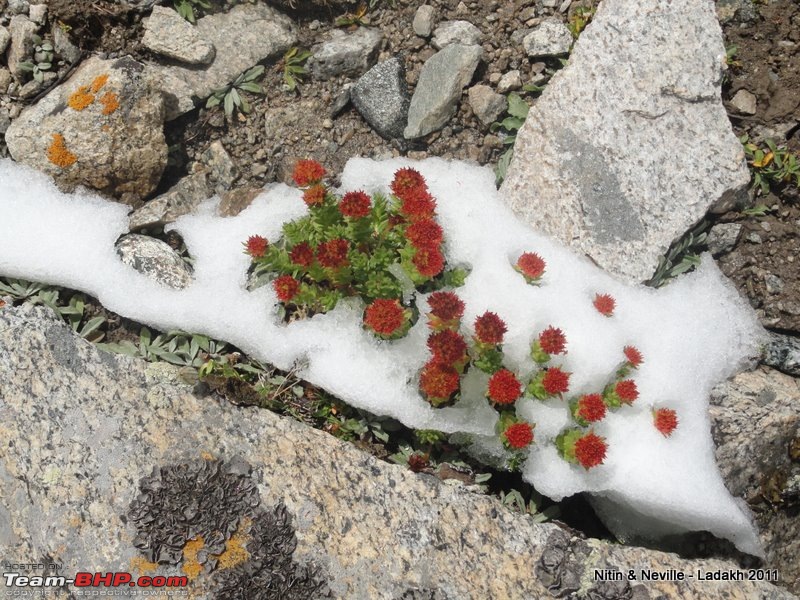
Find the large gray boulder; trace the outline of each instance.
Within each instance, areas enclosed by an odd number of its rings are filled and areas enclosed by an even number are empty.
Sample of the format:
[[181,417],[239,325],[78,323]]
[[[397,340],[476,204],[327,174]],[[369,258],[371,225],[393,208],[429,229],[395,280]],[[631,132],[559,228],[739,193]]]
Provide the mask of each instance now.
[[0,490],[0,556],[39,557],[63,565],[61,573],[70,576],[79,571],[131,571],[135,574],[188,575],[188,594],[195,599],[245,597],[281,600],[434,598],[439,599],[491,598],[518,599],[568,597],[619,599],[679,598],[788,600],[794,596],[768,583],[744,581],[644,583],[596,580],[595,569],[617,571],[642,568],[689,573],[738,570],[734,563],[718,560],[686,560],[671,554],[585,539],[554,524],[541,524],[501,506],[499,502],[377,460],[352,445],[265,410],[236,407],[186,382],[187,376],[177,368],[104,353],[79,338],[47,308],[27,305],[0,309]]
[[637,282],[648,279],[671,242],[694,224],[717,202],[730,202],[750,181],[741,144],[733,133],[719,94],[726,52],[712,3],[701,0],[613,0],[601,3],[591,23],[576,42],[567,67],[556,75],[531,111],[516,140],[515,153],[502,189],[509,206],[533,227],[546,232],[626,281]]

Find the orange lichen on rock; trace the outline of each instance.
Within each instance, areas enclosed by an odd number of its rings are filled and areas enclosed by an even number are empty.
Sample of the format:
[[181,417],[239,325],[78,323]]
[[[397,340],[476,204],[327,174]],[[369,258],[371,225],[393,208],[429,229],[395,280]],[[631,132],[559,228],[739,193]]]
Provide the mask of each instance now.
[[158,564],[147,561],[146,559],[140,556],[135,556],[130,562],[131,570],[141,575],[142,574],[152,573],[158,569]]
[[88,86],[82,86],[68,98],[67,104],[75,111],[82,111],[95,102],[95,96],[90,91]]
[[66,168],[77,162],[77,156],[72,153],[66,148],[64,136],[61,134],[53,134],[53,140],[47,151],[47,157],[52,163],[61,168]]
[[103,105],[102,114],[105,115],[109,115],[113,113],[120,107],[118,95],[113,92],[107,92],[102,96],[100,97],[99,102]]
[[108,74],[102,74],[94,79],[91,85],[91,91],[96,94],[98,92],[105,86],[109,78]]
[[204,567],[198,561],[198,553],[204,548],[204,540],[203,536],[199,536],[195,539],[189,540],[185,545],[183,551],[183,561],[182,570],[191,581],[199,576]]
[[215,460],[215,459],[214,455],[207,451],[202,451],[200,454],[201,458],[207,461],[211,461]]
[[226,547],[224,552],[216,557],[218,561],[218,568],[223,569],[227,569],[232,568],[247,561],[250,557],[249,553],[246,549],[246,545],[250,538],[240,531],[248,526],[244,522],[237,532],[226,542]]

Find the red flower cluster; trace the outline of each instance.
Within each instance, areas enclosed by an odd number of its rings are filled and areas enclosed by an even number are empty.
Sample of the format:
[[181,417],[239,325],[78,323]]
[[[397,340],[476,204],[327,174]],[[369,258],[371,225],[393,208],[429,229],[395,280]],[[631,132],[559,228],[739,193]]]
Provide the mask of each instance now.
[[612,316],[617,303],[614,298],[607,294],[596,294],[593,304],[597,311],[608,317]]
[[323,166],[315,160],[299,160],[296,164],[292,175],[293,179],[298,186],[303,187],[319,182],[325,177],[326,172]]
[[370,197],[363,191],[347,192],[343,197],[339,205],[339,210],[343,216],[353,218],[362,218],[370,215],[371,203]]
[[635,381],[631,380],[624,380],[616,383],[614,390],[622,403],[629,404],[633,403],[638,398],[639,394]]
[[316,252],[318,261],[323,267],[330,268],[339,268],[345,266],[348,261],[348,254],[350,247],[349,241],[345,239],[340,238],[325,242],[319,245]]
[[606,414],[606,406],[600,394],[588,394],[580,397],[577,404],[575,412],[576,417],[588,423],[596,422],[602,420]]
[[453,365],[462,361],[466,358],[467,346],[466,342],[460,334],[450,329],[446,329],[431,334],[428,339],[427,344],[430,351],[433,356],[433,360],[448,365]]
[[301,242],[292,248],[290,252],[290,258],[293,264],[296,264],[305,267],[310,267],[314,260],[314,252],[310,245],[305,242]]
[[477,318],[474,325],[475,329],[475,336],[480,343],[494,345],[502,344],[504,335],[507,331],[507,327],[505,323],[499,316],[492,312],[487,312]]
[[522,449],[533,443],[533,429],[530,424],[523,422],[510,424],[502,434],[508,446],[513,449]]
[[426,182],[419,172],[410,168],[403,168],[396,172],[391,187],[393,193],[401,202],[400,212],[411,221],[433,218],[436,206],[435,200],[429,193]]
[[575,456],[578,462],[586,469],[597,466],[603,463],[606,456],[607,449],[607,445],[604,439],[591,432],[576,440],[574,448]]
[[303,196],[303,200],[308,207],[319,205],[323,203],[325,199],[326,189],[322,184],[316,184],[304,190]]
[[545,271],[546,263],[537,253],[527,252],[521,255],[517,261],[516,268],[529,282],[534,282],[541,278]]
[[[460,387],[460,375],[469,359],[467,352],[467,343],[458,332],[464,309],[464,303],[452,292],[434,292],[429,298],[430,309],[428,326],[433,330],[428,338],[427,344],[432,357],[423,370],[420,380],[420,389],[433,406],[440,406],[446,403]],[[446,390],[444,396],[438,393]],[[442,386],[438,390],[437,385]]]
[[658,431],[662,433],[665,437],[669,437],[678,425],[678,420],[676,411],[668,408],[661,408],[653,411],[653,415],[654,425]]
[[405,323],[405,312],[398,300],[386,299],[376,299],[367,308],[364,315],[364,322],[367,327],[376,333],[385,336],[390,336],[396,333]]
[[520,397],[522,390],[522,386],[514,374],[507,369],[500,369],[491,376],[488,385],[488,396],[491,401],[497,404],[504,405],[508,405],[512,404]]
[[636,348],[632,346],[625,346],[623,350],[625,357],[632,367],[637,367],[643,363],[643,358],[641,352]]
[[432,293],[427,300],[431,310],[430,315],[444,322],[449,322],[459,320],[463,317],[465,306],[458,296],[451,292],[439,292]]
[[289,275],[284,275],[274,280],[273,283],[274,288],[280,301],[285,303],[291,301],[296,295],[301,284],[295,279]]
[[269,245],[268,241],[263,236],[254,235],[249,237],[245,245],[247,254],[254,258],[258,258],[264,256]]
[[420,388],[427,398],[434,400],[434,404],[438,404],[447,399],[459,389],[460,376],[458,372],[452,367],[433,360],[425,365],[420,376]]
[[431,219],[422,219],[411,224],[406,231],[406,235],[411,244],[417,249],[426,248],[438,248],[443,240],[443,231],[440,225]]
[[445,262],[444,257],[438,247],[425,247],[417,249],[412,261],[418,272],[424,277],[431,278],[441,273],[444,268]]
[[571,374],[563,371],[558,367],[552,367],[547,369],[542,380],[542,385],[545,391],[550,395],[559,395],[567,392],[569,388],[569,379]]
[[561,329],[558,329],[551,326],[541,332],[539,339],[539,344],[542,350],[548,354],[560,354],[565,353],[566,338]]

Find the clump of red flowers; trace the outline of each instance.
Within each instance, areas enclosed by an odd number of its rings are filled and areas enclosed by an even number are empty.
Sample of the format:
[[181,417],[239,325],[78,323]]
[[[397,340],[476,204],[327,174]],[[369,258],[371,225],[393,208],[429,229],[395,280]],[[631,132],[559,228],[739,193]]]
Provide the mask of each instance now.
[[412,262],[419,274],[426,278],[432,278],[442,273],[445,265],[445,259],[438,247],[421,247],[416,250]]
[[348,252],[350,248],[350,241],[343,239],[334,239],[319,245],[316,253],[318,262],[324,267],[335,269],[345,266],[348,262]]
[[511,405],[521,396],[522,390],[521,384],[515,375],[507,369],[500,369],[492,375],[489,380],[487,396],[491,402],[497,405]]
[[475,330],[475,338],[479,343],[489,345],[495,345],[502,344],[504,335],[507,331],[507,327],[505,323],[496,313],[487,312],[476,318],[474,326]]
[[301,242],[293,247],[290,252],[290,258],[292,263],[300,266],[307,267],[311,266],[314,260],[314,251],[307,242]]
[[406,230],[406,235],[411,244],[417,249],[424,248],[438,248],[443,240],[443,231],[440,225],[431,219],[424,219],[412,223]]
[[631,380],[624,380],[617,383],[614,389],[621,402],[626,404],[630,404],[636,400],[639,394],[635,381]]
[[273,283],[274,288],[280,301],[285,303],[291,301],[297,294],[301,285],[296,279],[289,275],[284,275],[274,280]]
[[566,354],[566,337],[561,329],[551,326],[541,332],[539,336],[534,342],[531,349],[531,356],[533,360],[540,364],[546,363],[551,359],[551,355]]
[[606,406],[601,395],[596,394],[587,394],[582,396],[575,402],[571,405],[573,416],[578,423],[585,426],[591,423],[597,422],[601,420],[605,417],[607,410]]
[[434,361],[427,362],[420,375],[420,389],[423,394],[434,407],[445,406],[449,404],[453,395],[459,390],[460,378],[458,371],[453,367]]
[[643,363],[643,358],[641,353],[636,347],[632,346],[624,346],[623,352],[625,356],[627,361],[631,367],[636,368]]
[[655,428],[666,437],[669,437],[678,426],[678,418],[675,410],[667,408],[660,408],[653,411],[653,420]]
[[614,298],[607,294],[596,294],[593,304],[597,311],[605,316],[610,317],[612,316],[617,303]]
[[364,315],[364,325],[378,336],[387,339],[397,337],[405,333],[408,325],[408,315],[406,309],[403,308],[398,300],[386,299],[375,299],[366,309]]
[[560,433],[556,440],[556,445],[561,456],[566,460],[574,464],[578,464],[587,470],[602,464],[606,457],[608,447],[605,439],[597,435],[593,431],[585,432],[579,429],[571,429]]
[[527,252],[520,256],[515,266],[515,270],[523,275],[527,283],[532,284],[538,284],[545,271],[546,263],[537,253]]
[[444,330],[432,333],[428,339],[427,345],[435,361],[449,365],[454,365],[458,363],[465,363],[467,359],[467,344],[463,337],[458,333],[449,329]]
[[533,428],[528,422],[516,422],[507,426],[502,433],[501,438],[505,446],[510,449],[519,450],[526,448],[532,443],[534,438]]
[[292,177],[295,183],[302,188],[322,181],[326,174],[324,167],[316,161],[307,159],[298,161],[295,166]]
[[249,237],[245,244],[245,252],[255,259],[261,257],[266,253],[269,244],[266,238],[256,235],[254,235]]
[[339,205],[339,210],[343,216],[351,218],[362,218],[368,216],[371,211],[371,201],[369,196],[363,191],[357,191],[355,192],[349,192],[344,195]]
[[304,190],[303,196],[303,200],[307,206],[318,206],[324,204],[326,193],[326,188],[318,183]]
[[435,330],[446,328],[451,329],[457,329],[465,309],[465,305],[458,296],[451,292],[445,292],[439,291],[431,294],[428,298],[428,304],[431,311],[428,316],[430,327]]

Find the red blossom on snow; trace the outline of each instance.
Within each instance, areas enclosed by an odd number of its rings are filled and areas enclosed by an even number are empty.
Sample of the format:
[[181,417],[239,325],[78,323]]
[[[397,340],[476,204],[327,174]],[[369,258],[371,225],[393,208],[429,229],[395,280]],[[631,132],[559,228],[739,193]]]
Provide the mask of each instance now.
[[432,248],[418,248],[412,260],[413,263],[419,273],[424,277],[431,278],[441,273],[444,268],[445,262],[444,257],[437,246]]
[[351,191],[344,195],[339,205],[339,210],[343,216],[353,218],[361,218],[369,215],[371,208],[371,201],[369,196],[363,191]]
[[443,321],[451,321],[461,319],[464,313],[465,305],[455,293],[438,291],[431,294],[428,298],[428,302],[432,315]]
[[452,367],[435,361],[431,361],[425,365],[420,376],[420,388],[427,398],[431,398],[446,399],[459,389],[459,373]]
[[274,288],[280,301],[285,303],[291,301],[297,293],[299,289],[300,283],[290,275],[284,275],[274,280],[273,283]]
[[590,469],[603,463],[606,456],[607,449],[607,445],[604,439],[591,432],[576,441],[574,446],[575,456],[579,463],[586,469]]
[[631,404],[638,398],[639,394],[635,381],[631,380],[624,380],[616,383],[614,391],[621,401],[626,404]]
[[304,267],[308,267],[314,262],[314,252],[310,245],[306,242],[301,242],[293,247],[290,253],[290,258],[293,264],[296,264]]
[[623,350],[625,356],[627,360],[633,367],[637,367],[643,363],[643,358],[641,353],[638,349],[633,346],[625,346]]
[[316,184],[306,189],[303,193],[303,200],[309,207],[322,204],[325,198],[326,188],[322,185]]
[[542,350],[548,354],[561,354],[565,352],[566,338],[562,330],[551,326],[540,333],[539,340],[539,344]]
[[427,191],[427,185],[424,178],[419,172],[412,168],[402,168],[397,171],[390,186],[391,190],[397,197],[402,199],[410,192],[415,192],[421,190]]
[[542,385],[545,391],[550,395],[559,395],[567,392],[569,388],[569,379],[571,374],[562,370],[558,367],[552,367],[547,369],[542,380]]
[[326,172],[323,166],[315,160],[299,160],[295,166],[292,177],[297,185],[303,187],[319,182],[325,177]]
[[501,369],[492,375],[488,383],[488,396],[491,401],[497,404],[504,405],[512,404],[520,397],[522,390],[521,384],[515,375],[510,371],[506,369]]
[[269,245],[268,240],[260,235],[254,235],[249,237],[245,244],[247,254],[254,258],[263,257],[265,254]]
[[607,294],[596,294],[593,304],[597,311],[605,316],[609,317],[613,315],[613,312],[616,306],[616,302],[613,297]]
[[381,335],[388,336],[395,334],[405,323],[405,312],[398,300],[386,299],[375,299],[366,309],[364,315],[364,322],[367,327],[373,331]]
[[440,225],[431,219],[422,219],[411,224],[406,231],[406,235],[411,244],[416,248],[434,248],[439,246],[443,240],[443,231]]
[[532,443],[534,437],[533,434],[533,429],[531,425],[524,422],[514,423],[508,426],[503,433],[506,442],[509,447],[515,449],[523,449]]
[[400,212],[412,221],[433,218],[436,207],[436,201],[425,188],[414,191],[409,191],[401,199],[401,203]]
[[465,357],[467,349],[467,344],[463,337],[455,331],[447,329],[434,333],[429,336],[427,344],[430,351],[436,361],[448,365],[453,365],[461,361]]
[[580,397],[577,404],[576,411],[576,417],[590,423],[600,421],[605,417],[606,411],[606,406],[600,394],[588,394]]
[[660,408],[653,411],[653,420],[655,428],[666,437],[669,437],[678,425],[678,420],[676,411],[668,408]]
[[477,318],[474,325],[475,331],[475,335],[478,341],[485,344],[497,345],[502,343],[504,335],[507,331],[507,327],[505,323],[499,316],[492,312],[488,311]]
[[322,266],[328,268],[339,268],[347,264],[348,260],[347,256],[350,246],[349,240],[339,238],[328,241],[319,245],[317,249],[317,259]]
[[519,258],[516,267],[525,277],[534,280],[539,279],[545,271],[546,263],[537,253],[529,252],[525,252]]

